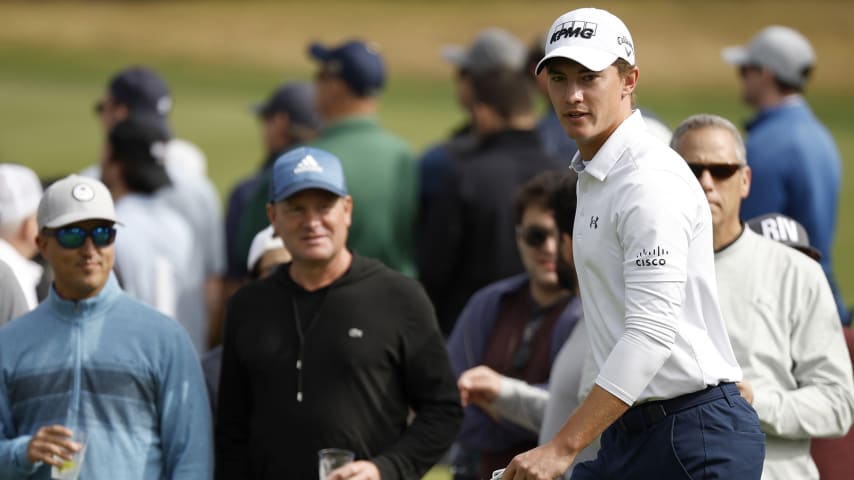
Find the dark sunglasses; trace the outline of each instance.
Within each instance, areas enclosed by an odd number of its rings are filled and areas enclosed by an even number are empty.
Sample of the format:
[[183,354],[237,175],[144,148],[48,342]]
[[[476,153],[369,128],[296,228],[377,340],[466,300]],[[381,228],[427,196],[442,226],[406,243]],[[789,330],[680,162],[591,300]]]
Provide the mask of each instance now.
[[44,229],[47,235],[54,236],[61,247],[68,249],[74,249],[79,248],[84,244],[87,237],[91,238],[94,246],[98,248],[106,247],[114,243],[117,231],[113,226],[98,226],[87,230],[81,227],[65,227],[57,229]]
[[522,241],[527,245],[534,248],[538,248],[544,245],[548,238],[556,235],[554,231],[537,225],[533,225],[526,228],[517,227],[517,234],[521,236]]
[[106,106],[104,101],[97,101],[94,106],[94,112],[97,114],[101,114],[105,110]]
[[727,179],[734,175],[737,171],[743,167],[743,165],[735,164],[688,164],[689,167],[694,174],[698,179],[702,177],[704,171],[708,170],[711,176],[715,179],[720,180]]

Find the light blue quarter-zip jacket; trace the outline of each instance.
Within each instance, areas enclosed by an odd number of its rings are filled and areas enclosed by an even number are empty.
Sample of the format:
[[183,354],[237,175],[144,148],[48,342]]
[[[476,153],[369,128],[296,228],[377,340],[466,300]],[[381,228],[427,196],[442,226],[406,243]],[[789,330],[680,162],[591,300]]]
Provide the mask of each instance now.
[[50,479],[50,466],[28,461],[26,448],[32,436],[42,426],[61,424],[86,431],[86,451],[80,479],[88,480],[111,479],[183,479],[204,480],[212,477],[212,446],[211,419],[202,372],[188,336],[179,323],[125,295],[112,274],[103,290],[95,297],[76,302],[64,300],[52,288],[48,298],[33,311],[0,328],[0,479]]

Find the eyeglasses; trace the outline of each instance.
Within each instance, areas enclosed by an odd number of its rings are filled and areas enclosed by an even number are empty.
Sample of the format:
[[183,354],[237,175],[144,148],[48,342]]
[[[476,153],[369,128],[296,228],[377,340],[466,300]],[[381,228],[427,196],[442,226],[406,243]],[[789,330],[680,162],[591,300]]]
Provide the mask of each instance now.
[[689,167],[694,174],[699,180],[702,176],[704,171],[708,170],[712,177],[717,180],[722,180],[730,178],[732,176],[745,165],[737,164],[688,164]]
[[555,231],[538,225],[533,225],[525,228],[517,227],[517,233],[525,244],[531,247],[536,248],[543,246],[549,237],[556,237]]
[[102,100],[100,100],[95,103],[94,108],[94,112],[97,114],[102,114],[106,108],[106,103]]
[[81,247],[85,242],[87,237],[91,237],[94,247],[99,248],[106,247],[114,243],[117,231],[113,226],[97,226],[90,229],[85,229],[81,227],[65,227],[57,229],[44,229],[47,235],[54,236],[61,247],[68,249],[76,249]]

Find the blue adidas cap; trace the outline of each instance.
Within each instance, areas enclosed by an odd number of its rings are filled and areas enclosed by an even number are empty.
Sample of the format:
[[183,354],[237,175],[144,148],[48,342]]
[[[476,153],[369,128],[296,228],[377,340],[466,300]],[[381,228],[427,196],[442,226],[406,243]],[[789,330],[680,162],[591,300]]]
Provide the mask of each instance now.
[[315,188],[325,190],[340,196],[347,196],[346,184],[340,160],[333,154],[324,150],[310,147],[298,147],[287,152],[279,157],[274,163],[269,198],[272,203],[280,202],[303,190]]

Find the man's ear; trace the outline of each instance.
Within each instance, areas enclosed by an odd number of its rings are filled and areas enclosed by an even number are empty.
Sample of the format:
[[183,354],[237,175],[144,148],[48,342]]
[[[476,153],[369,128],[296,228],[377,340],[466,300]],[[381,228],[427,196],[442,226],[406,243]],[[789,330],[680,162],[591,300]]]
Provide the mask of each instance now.
[[630,96],[635,90],[637,86],[639,75],[639,70],[637,66],[633,66],[627,74],[623,78],[623,90],[622,92],[623,96]]

